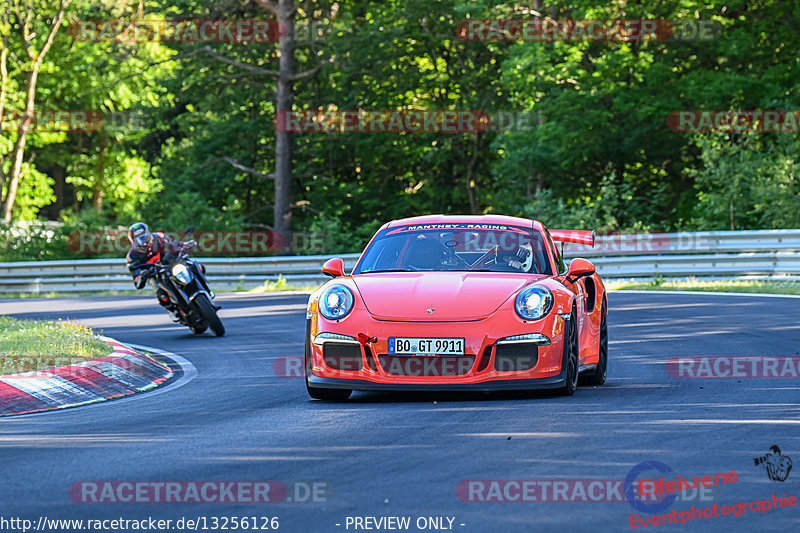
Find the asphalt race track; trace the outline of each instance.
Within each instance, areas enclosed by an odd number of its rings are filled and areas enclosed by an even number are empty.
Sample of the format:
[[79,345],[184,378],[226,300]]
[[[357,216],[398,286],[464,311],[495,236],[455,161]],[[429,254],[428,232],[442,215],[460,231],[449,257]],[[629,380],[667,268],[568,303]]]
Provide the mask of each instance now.
[[[800,299],[694,294],[611,293],[609,297],[610,360],[608,382],[600,388],[581,387],[572,398],[544,394],[434,394],[358,393],[347,404],[310,401],[301,378],[276,376],[275,358],[302,355],[305,294],[223,294],[218,297],[228,334],[222,338],[192,335],[187,328],[173,325],[152,296],[0,300],[0,313],[33,318],[72,317],[118,340],[171,351],[193,363],[197,375],[132,398],[63,411],[0,419],[0,514],[4,518],[122,519],[205,517],[210,531],[212,517],[279,517],[279,532],[356,532],[353,517],[410,517],[409,532],[440,523],[427,518],[445,517],[441,524],[458,532],[630,531],[629,515],[650,516],[625,501],[480,502],[456,491],[462,481],[484,480],[474,499],[489,495],[490,486],[516,488],[506,480],[602,480],[600,487],[624,479],[638,463],[661,462],[683,477],[736,472],[738,480],[706,495],[690,494],[659,514],[770,499],[773,494],[800,497],[800,382],[799,378],[681,379],[668,375],[664,362],[675,356],[800,356]],[[68,490],[79,481],[208,481],[277,481],[290,488],[286,500],[270,504],[73,503]],[[647,527],[647,531],[800,531],[800,506],[693,520],[684,524]],[[755,466],[753,459],[767,453],[774,444],[797,465],[783,482],[769,480],[764,466]],[[314,501],[307,495],[312,482],[320,489]]]

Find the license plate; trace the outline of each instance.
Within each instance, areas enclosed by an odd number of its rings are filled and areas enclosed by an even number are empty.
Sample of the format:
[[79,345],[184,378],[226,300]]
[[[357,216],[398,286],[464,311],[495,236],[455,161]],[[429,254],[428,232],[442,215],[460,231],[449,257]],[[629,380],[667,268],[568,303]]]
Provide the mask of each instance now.
[[388,353],[396,355],[464,355],[465,338],[410,338],[390,337],[388,340]]

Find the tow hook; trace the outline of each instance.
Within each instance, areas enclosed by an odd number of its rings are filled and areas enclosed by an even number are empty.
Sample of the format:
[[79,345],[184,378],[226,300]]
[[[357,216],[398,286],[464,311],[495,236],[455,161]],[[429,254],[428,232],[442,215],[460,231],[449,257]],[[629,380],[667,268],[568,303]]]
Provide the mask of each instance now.
[[362,333],[358,333],[357,338],[358,342],[364,345],[368,345],[368,344],[377,342],[377,337],[371,337],[366,334]]

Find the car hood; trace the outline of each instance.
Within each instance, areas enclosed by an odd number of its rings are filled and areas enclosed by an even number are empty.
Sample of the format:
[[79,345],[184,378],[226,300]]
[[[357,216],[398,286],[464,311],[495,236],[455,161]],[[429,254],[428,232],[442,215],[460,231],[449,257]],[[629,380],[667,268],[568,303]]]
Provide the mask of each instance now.
[[422,321],[467,321],[481,319],[493,313],[521,288],[547,276],[541,275],[527,275],[494,273],[445,272],[422,272],[418,273],[378,273],[357,275],[352,278],[370,314],[379,319]]

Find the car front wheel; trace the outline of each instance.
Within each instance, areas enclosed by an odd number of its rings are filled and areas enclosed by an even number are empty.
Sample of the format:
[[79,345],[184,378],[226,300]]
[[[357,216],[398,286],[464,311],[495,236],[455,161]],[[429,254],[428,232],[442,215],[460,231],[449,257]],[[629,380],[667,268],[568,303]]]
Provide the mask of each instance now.
[[574,306],[569,319],[568,329],[565,333],[565,340],[568,344],[566,358],[563,364],[566,365],[565,382],[564,386],[558,392],[563,395],[573,395],[577,387],[578,383],[579,352],[578,349],[577,318]]

